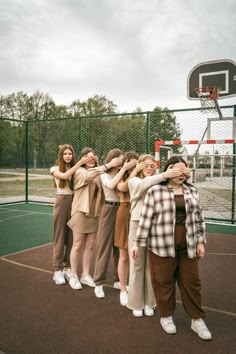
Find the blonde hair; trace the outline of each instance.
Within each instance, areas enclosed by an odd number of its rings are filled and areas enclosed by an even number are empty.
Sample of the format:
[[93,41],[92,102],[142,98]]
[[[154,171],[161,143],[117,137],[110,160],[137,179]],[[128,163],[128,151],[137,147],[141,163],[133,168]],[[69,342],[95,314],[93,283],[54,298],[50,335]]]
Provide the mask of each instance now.
[[[139,163],[143,162],[149,159],[150,159],[154,162],[155,166],[156,166],[156,162],[153,156],[149,154],[143,154],[141,155],[140,156],[138,162]],[[137,177],[139,177],[143,179],[145,177],[143,173],[143,170],[141,170],[137,175]],[[156,171],[156,167],[155,169],[154,171],[153,169],[154,174],[153,172],[154,175]]]

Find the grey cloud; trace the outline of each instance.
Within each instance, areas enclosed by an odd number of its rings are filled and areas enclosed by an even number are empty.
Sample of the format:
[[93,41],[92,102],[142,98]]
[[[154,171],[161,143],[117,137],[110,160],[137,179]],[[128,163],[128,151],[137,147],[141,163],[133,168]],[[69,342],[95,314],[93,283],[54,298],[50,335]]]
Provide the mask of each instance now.
[[183,106],[188,103],[186,96],[186,81],[188,73],[195,64],[203,61],[226,58],[236,60],[236,50],[234,45],[235,31],[235,1],[225,0],[224,4],[211,0],[179,0],[175,2],[168,0],[163,1],[159,0],[122,0],[118,1],[104,0],[37,0],[27,1],[9,0],[0,2],[0,44],[1,48],[0,59],[0,93],[8,93],[17,89],[28,90],[45,89],[59,103],[69,104],[73,99],[89,97],[94,94],[106,94],[117,103],[121,102],[122,108],[140,106],[150,110],[156,105],[169,105],[173,107],[174,101]]

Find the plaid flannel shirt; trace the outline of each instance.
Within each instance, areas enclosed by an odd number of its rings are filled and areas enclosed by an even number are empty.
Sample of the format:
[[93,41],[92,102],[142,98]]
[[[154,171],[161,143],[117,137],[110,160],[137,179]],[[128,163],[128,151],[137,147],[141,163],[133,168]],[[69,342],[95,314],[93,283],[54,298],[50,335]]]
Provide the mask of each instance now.
[[[141,246],[146,246],[154,253],[162,257],[175,257],[175,249],[174,238],[176,214],[176,209],[173,188],[159,184],[149,188],[145,198],[138,229],[134,241],[134,245]],[[186,237],[188,258],[192,258],[196,257],[196,248],[199,243],[206,243],[204,215],[203,211],[200,205],[199,196],[197,190],[194,186],[183,184],[183,191],[185,203],[186,215],[185,225],[186,229]]]

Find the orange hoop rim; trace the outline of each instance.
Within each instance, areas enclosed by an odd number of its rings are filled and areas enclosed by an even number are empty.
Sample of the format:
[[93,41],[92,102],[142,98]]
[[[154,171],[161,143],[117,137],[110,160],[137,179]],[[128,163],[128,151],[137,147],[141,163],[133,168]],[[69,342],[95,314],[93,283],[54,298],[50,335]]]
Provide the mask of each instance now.
[[218,86],[206,86],[202,87],[199,87],[194,89],[195,91],[198,95],[200,99],[211,100],[217,100],[219,96],[220,92],[220,87]]

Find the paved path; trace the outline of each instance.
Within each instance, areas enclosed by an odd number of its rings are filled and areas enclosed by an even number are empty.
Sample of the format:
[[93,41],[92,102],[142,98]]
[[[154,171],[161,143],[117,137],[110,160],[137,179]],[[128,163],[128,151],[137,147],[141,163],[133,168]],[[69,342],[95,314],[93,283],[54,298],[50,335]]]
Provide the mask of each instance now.
[[[4,175],[12,175],[12,177],[0,178],[0,181],[18,181],[25,180],[25,173],[21,172],[9,172],[0,170],[0,174]],[[52,179],[52,177],[49,173],[49,175],[41,174],[28,174],[29,179],[35,180],[48,179]]]
[[232,216],[232,205],[231,201],[227,200],[215,193],[215,190],[232,190],[232,177],[216,177],[212,179],[208,178],[207,181],[195,183],[194,184],[198,189],[200,195],[201,203],[205,212],[206,218],[213,218],[231,220]]

